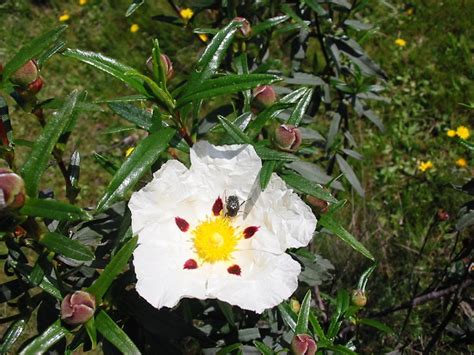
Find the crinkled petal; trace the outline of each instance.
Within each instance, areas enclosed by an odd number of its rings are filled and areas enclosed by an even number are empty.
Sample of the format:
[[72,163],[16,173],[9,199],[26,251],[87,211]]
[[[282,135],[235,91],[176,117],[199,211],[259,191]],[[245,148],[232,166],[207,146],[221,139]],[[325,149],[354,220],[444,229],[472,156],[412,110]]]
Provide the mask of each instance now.
[[172,246],[165,247],[159,246],[139,245],[134,252],[134,265],[137,278],[136,290],[148,302],[156,308],[167,307],[173,307],[178,303],[180,299],[187,297],[202,299],[206,299],[206,286],[207,276],[209,272],[209,265],[201,265],[196,269],[190,270],[182,268],[186,261],[194,257],[193,252],[189,249]]
[[291,296],[298,286],[298,275],[301,270],[300,265],[287,254],[276,255],[264,252],[250,251],[235,252],[233,262],[241,268],[241,276],[230,274],[226,269],[230,266],[225,263],[220,263],[213,266],[212,273],[209,277],[207,291],[208,297],[218,299],[240,307],[243,309],[252,310],[258,313],[262,313],[266,309],[272,308]]

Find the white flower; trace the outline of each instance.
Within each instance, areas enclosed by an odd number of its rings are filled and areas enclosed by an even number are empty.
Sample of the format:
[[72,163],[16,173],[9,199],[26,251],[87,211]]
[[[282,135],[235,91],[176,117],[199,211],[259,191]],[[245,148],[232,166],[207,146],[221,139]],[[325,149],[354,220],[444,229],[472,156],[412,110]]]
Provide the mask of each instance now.
[[[311,210],[275,173],[264,192],[260,191],[258,174],[261,168],[261,161],[251,145],[214,146],[201,140],[190,151],[191,166],[188,170],[183,164],[175,160],[168,161],[155,173],[152,181],[141,190],[132,195],[129,205],[132,215],[132,229],[139,237],[139,245],[134,253],[134,264],[137,277],[137,292],[155,307],[174,307],[183,297],[191,297],[200,299],[215,298],[243,308],[261,313],[288,298],[296,289],[300,265],[285,253],[286,249],[305,246],[311,241],[317,222]],[[241,206],[235,217],[226,207],[228,196],[237,196]]]

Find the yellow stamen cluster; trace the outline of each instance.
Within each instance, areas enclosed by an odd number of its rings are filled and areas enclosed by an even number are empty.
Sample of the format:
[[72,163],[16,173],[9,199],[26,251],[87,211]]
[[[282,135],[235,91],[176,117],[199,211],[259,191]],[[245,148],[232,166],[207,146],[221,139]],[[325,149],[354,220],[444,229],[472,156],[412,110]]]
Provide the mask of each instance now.
[[422,161],[418,163],[418,169],[423,172],[424,172],[434,167],[433,163],[430,161],[425,161],[427,162]]
[[218,216],[216,217],[209,217],[198,225],[192,232],[195,250],[199,258],[204,262],[214,263],[221,261],[227,261],[231,259],[232,254],[235,250],[238,243],[241,237],[241,233],[233,226],[230,219],[224,216]]

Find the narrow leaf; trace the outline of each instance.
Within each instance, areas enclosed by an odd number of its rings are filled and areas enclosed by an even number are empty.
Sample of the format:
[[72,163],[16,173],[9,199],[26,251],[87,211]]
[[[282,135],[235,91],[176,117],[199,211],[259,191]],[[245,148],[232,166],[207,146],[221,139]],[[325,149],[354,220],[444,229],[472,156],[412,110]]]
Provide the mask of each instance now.
[[364,197],[365,193],[363,188],[360,182],[352,168],[346,161],[343,157],[338,154],[336,154],[336,159],[339,167],[341,171],[350,183],[361,197]]
[[60,254],[66,257],[79,261],[89,261],[94,259],[94,253],[87,247],[76,240],[74,240],[60,234],[51,232],[47,233],[40,237],[39,242],[50,250]]
[[61,326],[61,321],[57,320],[43,333],[37,337],[30,343],[19,353],[22,355],[43,354],[52,346],[70,332],[67,329]]
[[292,311],[290,307],[286,302],[282,302],[282,303],[278,305],[278,309],[285,324],[294,332],[295,332],[296,328],[296,324],[297,318],[296,314]]
[[265,189],[269,182],[271,178],[273,172],[276,166],[276,161],[272,160],[268,160],[264,162],[259,174],[260,186],[263,192],[264,188]]
[[290,18],[288,15],[281,15],[283,16],[278,16],[271,18],[268,19],[264,21],[260,22],[254,26],[252,26],[252,36],[254,36],[262,32],[272,28],[286,21]]
[[372,319],[368,319],[362,318],[357,321],[361,324],[363,324],[371,327],[377,329],[386,333],[394,333],[392,329],[388,326],[383,323],[380,322]]
[[140,6],[144,4],[144,0],[133,0],[132,2],[127,9],[125,16],[128,17],[134,13]]
[[152,122],[152,114],[132,104],[120,102],[112,102],[108,104],[108,105],[113,112],[128,121],[143,129],[148,130],[151,128]]
[[311,290],[308,290],[304,298],[299,312],[296,326],[295,330],[295,334],[304,334],[308,332],[308,324],[310,311],[311,295]]
[[108,208],[111,204],[124,196],[126,192],[133,188],[139,180],[148,170],[151,166],[158,158],[161,153],[167,148],[169,143],[174,136],[175,130],[169,128],[165,128],[150,135],[141,141],[136,147],[131,154],[115,174],[106,191],[100,200],[97,207],[97,211],[103,211]]
[[21,214],[34,217],[40,217],[55,220],[73,221],[80,220],[87,220],[91,219],[91,215],[79,207],[54,200],[46,199],[28,198],[20,212]]
[[308,180],[301,176],[293,173],[286,173],[281,176],[286,183],[297,190],[303,193],[308,194],[323,200],[334,203],[338,201],[325,189],[318,184]]
[[136,354],[140,354],[140,351],[127,335],[113,320],[106,312],[101,310],[96,317],[95,322],[96,327],[99,332],[122,353],[129,355]]
[[313,89],[307,89],[306,91],[298,102],[290,117],[287,122],[287,123],[291,125],[298,126],[302,120],[303,116],[307,109],[311,100],[313,92]]
[[274,355],[275,353],[269,346],[262,342],[257,340],[254,340],[253,343],[255,347],[259,350],[262,355]]
[[251,144],[251,141],[249,137],[238,127],[224,117],[219,115],[218,118],[221,123],[223,127],[229,135],[235,142],[235,143],[244,144]]
[[3,354],[9,353],[11,348],[19,337],[21,336],[27,325],[28,319],[26,318],[22,318],[12,323],[4,335],[2,340],[2,344],[0,346],[0,353]]

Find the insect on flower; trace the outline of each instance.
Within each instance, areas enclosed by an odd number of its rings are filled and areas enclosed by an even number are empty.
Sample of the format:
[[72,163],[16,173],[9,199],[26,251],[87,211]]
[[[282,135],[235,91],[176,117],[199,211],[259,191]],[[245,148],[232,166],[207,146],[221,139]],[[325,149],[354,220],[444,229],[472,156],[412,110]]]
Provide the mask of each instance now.
[[241,206],[243,203],[241,204],[237,196],[235,195],[231,195],[226,198],[225,213],[225,215],[229,217],[235,217],[239,211]]

